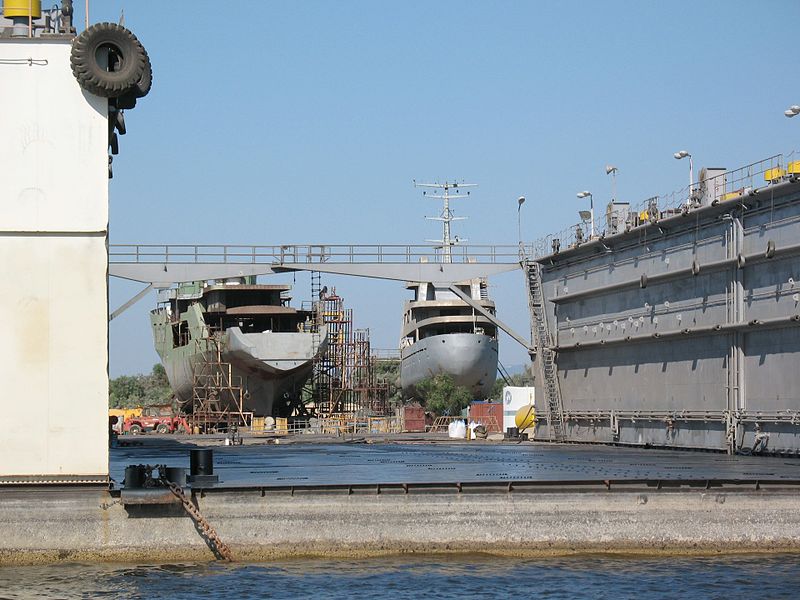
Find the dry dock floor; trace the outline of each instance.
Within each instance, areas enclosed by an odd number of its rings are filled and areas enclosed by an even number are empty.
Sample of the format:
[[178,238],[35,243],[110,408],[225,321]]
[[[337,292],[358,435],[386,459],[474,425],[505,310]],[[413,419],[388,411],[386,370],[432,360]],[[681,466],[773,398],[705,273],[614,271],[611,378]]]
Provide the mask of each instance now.
[[161,464],[189,468],[189,448],[212,447],[214,451],[214,471],[220,478],[219,488],[345,485],[521,482],[564,483],[669,481],[800,482],[800,459],[764,456],[731,456],[720,453],[681,451],[590,445],[562,445],[533,442],[453,441],[441,436],[406,437],[395,436],[386,444],[386,437],[358,438],[353,439],[309,436],[289,438],[249,438],[240,446],[223,446],[221,438],[177,438],[166,436],[145,436],[132,440],[142,445],[113,448],[111,454],[111,476],[116,483],[122,482],[125,466],[132,464]]

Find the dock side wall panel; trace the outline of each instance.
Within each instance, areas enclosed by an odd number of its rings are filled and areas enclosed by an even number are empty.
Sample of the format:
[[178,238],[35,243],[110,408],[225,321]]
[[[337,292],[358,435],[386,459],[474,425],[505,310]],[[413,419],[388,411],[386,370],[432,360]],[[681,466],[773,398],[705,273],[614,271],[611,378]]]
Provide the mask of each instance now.
[[3,389],[0,399],[3,433],[0,437],[0,483],[27,478],[45,481],[65,481],[108,477],[107,410],[108,379],[107,370],[107,232],[108,212],[107,101],[83,92],[70,72],[70,40],[34,40],[0,40],[0,79],[4,91],[0,98],[0,129],[4,135],[0,150],[0,276],[3,282],[0,310],[6,317],[0,360]]
[[[590,244],[540,259],[548,325],[557,350],[557,363],[567,438],[573,440],[719,449],[765,447],[772,450],[800,451],[800,183],[786,181],[780,186],[768,186],[741,202],[724,203],[603,240],[605,246]],[[537,426],[537,436],[549,436],[546,417]]]

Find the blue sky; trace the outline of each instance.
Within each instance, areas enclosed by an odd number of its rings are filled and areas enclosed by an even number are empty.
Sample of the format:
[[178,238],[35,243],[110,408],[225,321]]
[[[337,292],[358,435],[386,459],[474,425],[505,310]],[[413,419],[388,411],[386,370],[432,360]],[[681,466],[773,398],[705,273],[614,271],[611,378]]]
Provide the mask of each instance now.
[[[793,53],[800,3],[794,2],[286,2],[166,2],[92,2],[91,21],[117,21],[123,7],[126,22],[148,49],[154,68],[154,90],[127,114],[128,135],[122,137],[110,187],[111,243],[207,243],[254,244],[309,243],[419,243],[439,235],[438,224],[422,219],[440,208],[412,187],[412,181],[459,179],[480,184],[471,197],[454,208],[470,219],[456,224],[456,232],[471,243],[517,243],[517,196],[528,197],[522,211],[522,236],[529,241],[576,222],[578,210],[589,207],[574,194],[589,188],[598,207],[610,200],[611,182],[603,167],[609,163],[619,167],[617,198],[635,203],[686,186],[688,165],[671,157],[682,148],[694,154],[696,172],[703,166],[734,167],[799,148],[800,120],[785,119],[783,109],[800,102]],[[370,327],[374,347],[396,348],[405,291],[399,283],[324,277],[354,308],[358,327]],[[151,341],[147,313],[156,300],[152,294],[110,324],[110,375],[148,371],[157,360]],[[529,328],[522,276],[517,272],[492,278],[490,288],[501,318],[523,333]],[[501,362],[512,365],[525,363],[525,351],[505,335],[501,340]],[[128,282],[111,281],[112,310],[141,288]],[[297,301],[309,296],[308,275],[278,279],[295,283]],[[76,2],[76,21],[83,26],[83,2]]]

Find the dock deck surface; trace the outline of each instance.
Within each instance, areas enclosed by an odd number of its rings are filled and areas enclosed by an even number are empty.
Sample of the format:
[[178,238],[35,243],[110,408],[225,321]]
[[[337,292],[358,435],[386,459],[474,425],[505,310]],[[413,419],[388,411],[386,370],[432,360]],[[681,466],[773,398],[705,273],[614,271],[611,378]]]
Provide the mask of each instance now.
[[[558,445],[542,443],[431,442],[362,443],[305,441],[273,444],[247,442],[241,446],[214,446],[214,471],[220,479],[217,489],[300,486],[367,485],[516,482],[562,483],[567,484],[611,481],[618,482],[695,482],[710,481],[800,484],[800,459],[792,457],[750,456],[733,456],[717,453],[587,445]],[[121,487],[125,466],[133,464],[164,464],[175,467],[189,467],[189,450],[198,446],[191,441],[152,436],[136,439],[141,445],[112,448],[110,462],[111,476],[117,488]]]

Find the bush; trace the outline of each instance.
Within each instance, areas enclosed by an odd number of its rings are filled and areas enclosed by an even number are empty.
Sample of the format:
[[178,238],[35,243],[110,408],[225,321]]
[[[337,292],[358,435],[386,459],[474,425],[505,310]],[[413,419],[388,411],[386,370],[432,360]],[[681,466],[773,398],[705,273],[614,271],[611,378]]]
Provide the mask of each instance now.
[[423,402],[426,410],[439,415],[446,415],[457,416],[469,405],[472,399],[472,394],[467,388],[456,385],[451,375],[442,373],[422,381],[415,386],[418,394]]

